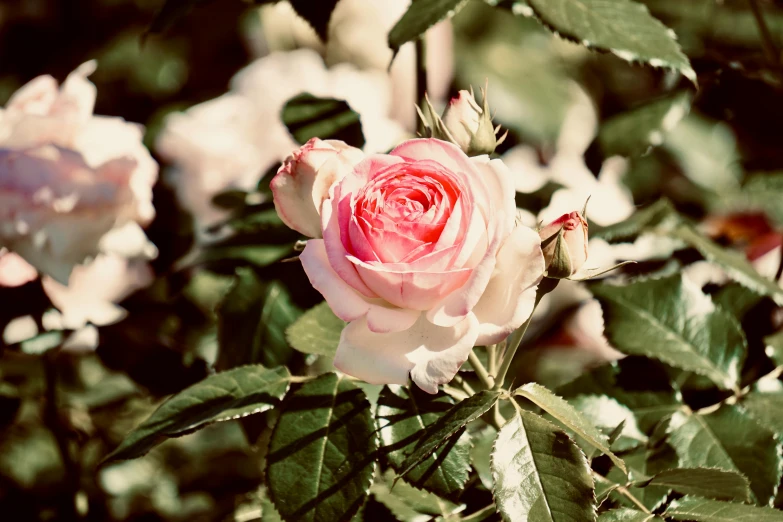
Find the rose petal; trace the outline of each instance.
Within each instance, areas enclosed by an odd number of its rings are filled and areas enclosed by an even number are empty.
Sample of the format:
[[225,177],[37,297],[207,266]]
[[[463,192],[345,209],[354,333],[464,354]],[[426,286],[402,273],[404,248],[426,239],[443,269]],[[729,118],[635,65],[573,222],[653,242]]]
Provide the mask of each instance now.
[[415,323],[420,313],[414,310],[398,308],[376,300],[369,300],[365,298],[351,287],[335,272],[330,263],[327,254],[324,241],[315,239],[307,242],[306,246],[300,257],[302,263],[306,273],[313,287],[323,295],[333,312],[344,321],[354,321],[365,316],[369,327],[372,331],[382,333],[405,330]]
[[429,393],[437,393],[438,385],[449,382],[467,358],[474,345],[478,332],[478,323],[474,316],[470,316],[454,327],[446,328],[435,326],[422,317],[410,328],[401,332],[381,334],[371,332],[363,319],[352,322],[343,330],[334,362],[335,366],[343,372],[373,384],[407,384],[409,371],[413,380],[420,388]]
[[538,234],[530,228],[519,226],[512,233],[500,249],[494,273],[481,298],[473,310],[480,324],[480,332],[477,345],[493,344],[499,342],[522,324],[531,314],[534,306],[537,286],[542,279],[545,266]]

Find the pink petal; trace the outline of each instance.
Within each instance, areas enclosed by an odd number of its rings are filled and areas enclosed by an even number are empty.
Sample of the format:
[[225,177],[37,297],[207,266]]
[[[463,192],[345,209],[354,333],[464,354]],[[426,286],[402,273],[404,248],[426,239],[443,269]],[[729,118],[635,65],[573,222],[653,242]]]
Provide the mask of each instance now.
[[467,358],[474,345],[478,332],[478,321],[471,316],[453,327],[444,328],[433,325],[422,317],[410,328],[400,332],[380,334],[371,332],[365,320],[354,321],[343,330],[334,363],[337,368],[345,373],[374,384],[407,384],[409,372],[412,379],[418,386],[429,393],[437,393],[438,385],[449,382]]
[[366,316],[366,321],[370,329],[374,332],[384,333],[405,330],[415,323],[420,313],[414,310],[398,308],[378,300],[368,300],[350,286],[333,270],[328,258],[323,240],[309,240],[299,258],[313,287],[323,295],[333,312],[344,321],[353,321]]
[[538,234],[530,228],[519,226],[512,232],[499,251],[493,276],[480,299],[473,310],[480,324],[480,333],[477,344],[493,344],[501,341],[524,322],[533,311],[537,286],[543,277],[544,261]]

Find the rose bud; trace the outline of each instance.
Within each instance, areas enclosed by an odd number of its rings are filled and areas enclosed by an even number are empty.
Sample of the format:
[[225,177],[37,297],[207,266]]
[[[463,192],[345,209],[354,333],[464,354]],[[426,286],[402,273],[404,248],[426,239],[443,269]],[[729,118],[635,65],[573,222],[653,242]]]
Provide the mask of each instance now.
[[323,140],[313,138],[286,159],[271,182],[270,186],[273,193],[275,207],[282,221],[291,228],[310,238],[321,238],[321,222],[320,213],[321,205],[328,196],[329,189],[338,179],[337,174],[349,170],[365,157],[362,151],[337,140]]
[[493,153],[496,147],[505,140],[506,135],[497,138],[500,127],[493,127],[486,93],[486,89],[482,89],[483,107],[478,104],[472,91],[461,90],[456,97],[452,98],[442,117],[438,117],[428,99],[423,113],[419,113],[428,137],[432,137],[453,143],[458,146],[469,156],[475,156]]
[[539,230],[539,234],[542,240],[542,248],[547,269],[546,276],[552,278],[563,279],[574,275],[584,264],[588,255],[588,223],[580,212],[575,211],[564,215]]

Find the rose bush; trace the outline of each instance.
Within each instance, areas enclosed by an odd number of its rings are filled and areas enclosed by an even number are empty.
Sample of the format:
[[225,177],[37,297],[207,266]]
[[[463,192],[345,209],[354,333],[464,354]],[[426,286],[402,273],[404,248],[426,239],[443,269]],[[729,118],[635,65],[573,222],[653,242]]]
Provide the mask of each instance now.
[[285,162],[271,184],[277,210],[286,224],[312,238],[299,257],[314,288],[321,292],[336,315],[349,323],[343,330],[334,363],[338,369],[371,383],[406,383],[409,376],[423,390],[436,394],[437,386],[451,380],[476,345],[498,343],[527,319],[533,310],[537,286],[545,270],[539,235],[530,228],[516,225],[513,181],[503,162],[483,156],[468,158],[457,146],[435,139],[415,139],[404,142],[386,155],[367,155],[344,144],[313,139]]
[[119,245],[124,257],[152,255],[155,250],[138,226],[147,224],[153,219],[152,187],[157,178],[158,167],[142,143],[142,127],[117,118],[92,115],[97,90],[86,78],[95,68],[95,62],[87,62],[70,74],[59,89],[55,80],[48,75],[35,78],[14,94],[0,114],[0,244],[18,254],[37,269],[65,284],[73,268],[101,251],[111,250],[109,244]]

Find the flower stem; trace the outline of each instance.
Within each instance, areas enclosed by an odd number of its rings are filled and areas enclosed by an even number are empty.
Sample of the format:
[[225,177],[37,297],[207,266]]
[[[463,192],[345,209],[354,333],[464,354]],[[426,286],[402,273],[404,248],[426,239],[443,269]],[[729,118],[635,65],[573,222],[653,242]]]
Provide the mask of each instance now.
[[476,374],[479,379],[485,387],[487,389],[493,389],[495,385],[494,378],[489,374],[487,370],[483,365],[476,354],[475,351],[471,351],[468,359]]
[[[427,86],[426,49],[425,34],[415,40],[416,58],[416,102],[420,108],[424,106],[426,100]],[[419,122],[418,126],[419,133],[423,135],[424,129],[422,128],[423,124],[419,121],[418,112],[415,112],[415,121]]]
[[559,279],[545,278],[539,283],[536,294],[534,305],[529,318],[516,330],[509,336],[505,352],[495,379],[495,389],[502,389],[505,379],[514,357],[522,341],[531,321],[536,308],[544,296],[553,290],[559,282]]
[[[640,510],[647,514],[651,514],[651,511],[634,495],[627,489],[627,486],[618,485],[615,491],[627,498],[631,502]],[[605,482],[613,483],[613,482],[597,472],[593,471],[593,474],[596,479]]]

